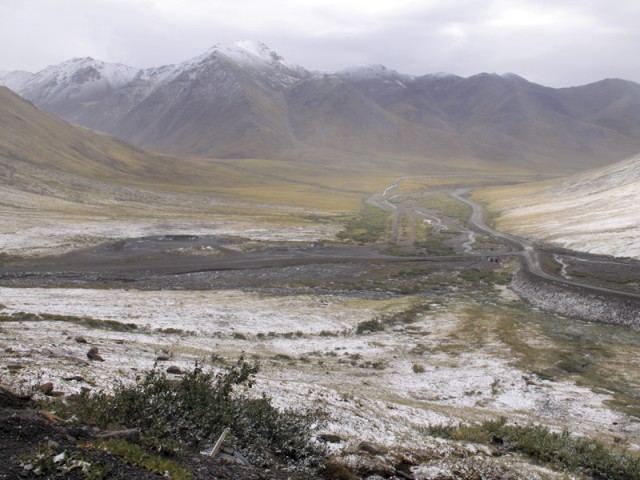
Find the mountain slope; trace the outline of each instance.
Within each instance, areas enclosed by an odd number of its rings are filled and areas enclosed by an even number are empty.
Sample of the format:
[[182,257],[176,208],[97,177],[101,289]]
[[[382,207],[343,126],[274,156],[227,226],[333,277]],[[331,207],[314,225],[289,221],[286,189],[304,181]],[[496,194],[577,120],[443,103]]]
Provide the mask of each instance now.
[[192,157],[173,157],[147,152],[109,136],[69,124],[63,120],[42,112],[7,88],[0,87],[0,203],[4,206],[22,207],[34,212],[45,212],[53,208],[65,215],[73,211],[94,211],[116,218],[127,208],[128,215],[189,218],[215,215],[231,209],[236,216],[247,214],[256,222],[261,211],[271,218],[288,215],[289,209],[298,212],[305,208],[342,213],[359,207],[363,194],[381,187],[388,182],[388,177],[364,178],[359,170],[340,172],[312,164],[280,161],[242,161],[224,162]]
[[[466,78],[449,75],[430,75],[413,79],[396,76],[395,81],[374,82],[369,78],[355,80],[356,88],[380,105],[401,115],[408,120],[441,130],[455,132],[457,141],[470,147],[478,158],[504,158],[512,165],[549,170],[559,160],[568,167],[566,171],[576,171],[603,165],[615,158],[623,158],[640,150],[639,137],[628,125],[640,125],[640,117],[628,120],[624,126],[596,120],[608,112],[610,118],[621,118],[618,113],[633,109],[636,102],[640,102],[640,85],[624,82],[610,90],[608,96],[599,95],[597,84],[581,87],[567,92],[534,84],[516,75],[499,75],[481,74]],[[595,97],[603,98],[601,103],[584,114],[579,110],[587,100]]]
[[289,68],[276,57],[270,55],[266,47],[259,47],[258,53],[240,48],[235,49],[215,47],[201,57],[185,62],[173,69],[170,75],[156,86],[149,95],[122,117],[111,133],[130,142],[160,151],[220,157],[234,157],[269,156],[275,152],[291,146],[294,142],[289,130],[283,91],[287,84],[295,82],[300,74],[297,70]]
[[479,197],[489,201],[492,209],[501,212],[497,221],[499,228],[521,235],[527,235],[572,249],[617,256],[640,258],[640,214],[637,206],[640,202],[640,154],[601,169],[571,177],[561,182],[498,189],[491,192],[480,192]]
[[215,46],[203,54],[180,64],[143,70],[86,59],[75,59],[31,75],[14,73],[0,76],[0,83],[5,82],[38,107],[76,123],[105,132],[141,147],[168,153],[223,158],[272,158],[382,165],[392,159],[403,159],[403,168],[416,170],[439,163],[453,169],[465,166],[481,170],[516,169],[537,173],[572,173],[607,164],[640,151],[640,85],[616,79],[569,89],[554,89],[534,84],[516,75],[481,74],[466,78],[444,74],[413,77],[378,66],[360,66],[329,74],[313,73],[292,65],[262,44],[249,41]]
[[132,182],[142,182],[146,181],[169,182],[180,177],[180,172],[175,172],[174,161],[163,156],[150,154],[108,136],[72,126],[60,119],[43,113],[5,87],[0,87],[0,161],[5,169],[17,171],[23,164],[102,180],[128,180]]

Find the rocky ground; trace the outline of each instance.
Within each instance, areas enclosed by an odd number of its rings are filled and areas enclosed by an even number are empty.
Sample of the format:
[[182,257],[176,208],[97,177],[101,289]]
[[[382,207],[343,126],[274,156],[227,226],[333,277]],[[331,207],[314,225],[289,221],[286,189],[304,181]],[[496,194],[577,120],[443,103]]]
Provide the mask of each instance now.
[[[168,478],[164,472],[155,472],[140,466],[132,465],[119,456],[92,446],[92,442],[99,440],[104,433],[91,426],[74,423],[68,424],[57,417],[44,411],[34,409],[35,405],[25,402],[18,405],[7,399],[4,392],[0,396],[0,401],[3,405],[0,409],[0,479],[11,479],[32,477],[70,479],[102,478],[151,480]],[[184,453],[170,460],[188,471],[193,479],[211,480],[228,479],[266,480],[271,479],[290,480],[311,478],[308,474],[302,475],[289,471],[268,470],[243,466],[196,453]]]

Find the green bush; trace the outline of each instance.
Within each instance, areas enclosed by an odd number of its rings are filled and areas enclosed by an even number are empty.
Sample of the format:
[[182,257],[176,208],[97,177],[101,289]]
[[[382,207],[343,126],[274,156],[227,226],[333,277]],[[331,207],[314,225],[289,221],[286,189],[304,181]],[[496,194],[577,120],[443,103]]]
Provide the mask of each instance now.
[[225,428],[231,428],[230,443],[243,452],[255,465],[268,466],[280,463],[312,464],[322,456],[323,452],[312,440],[314,429],[322,423],[316,415],[288,410],[282,411],[275,408],[268,397],[253,398],[248,395],[248,391],[258,370],[258,364],[249,364],[241,357],[236,364],[226,371],[216,374],[197,366],[178,381],[169,381],[165,373],[156,368],[144,374],[132,386],[118,385],[112,394],[105,393],[85,394],[80,397],[78,410],[81,420],[97,424],[103,427],[115,423],[131,428],[141,428],[145,443],[158,449],[171,452],[184,447],[199,448],[213,444]]
[[369,320],[358,323],[356,329],[356,333],[358,334],[371,333],[379,331],[385,331],[385,326],[378,319],[372,319],[374,320]]
[[424,366],[420,364],[414,363],[412,367],[413,372],[418,374],[423,373],[426,371]]

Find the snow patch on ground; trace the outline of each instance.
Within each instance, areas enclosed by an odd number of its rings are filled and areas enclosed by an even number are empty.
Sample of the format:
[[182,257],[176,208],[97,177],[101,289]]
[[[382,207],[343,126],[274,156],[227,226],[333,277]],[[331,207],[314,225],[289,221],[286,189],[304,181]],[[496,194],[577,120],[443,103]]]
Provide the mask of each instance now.
[[73,220],[68,218],[48,220],[43,217],[34,222],[27,221],[23,218],[15,218],[10,222],[4,222],[0,228],[0,250],[6,253],[27,256],[60,253],[82,247],[119,239],[161,235],[187,235],[204,236],[209,235],[228,236],[238,236],[258,241],[294,241],[309,242],[335,238],[341,225],[308,225],[284,227],[274,227],[267,224],[262,225],[247,221],[230,221],[222,219],[202,220],[144,220],[136,221],[100,219]]
[[[525,421],[549,422],[589,434],[604,433],[640,438],[640,427],[624,415],[611,410],[606,403],[611,397],[565,381],[549,382],[517,369],[499,345],[470,346],[466,352],[438,350],[461,325],[461,316],[450,308],[433,310],[412,327],[421,327],[423,335],[400,329],[367,335],[354,335],[356,324],[371,319],[390,308],[390,300],[355,301],[351,298],[332,295],[273,296],[237,291],[142,291],[74,289],[24,289],[0,288],[0,304],[4,305],[3,315],[18,311],[90,317],[139,325],[138,330],[127,332],[92,329],[69,322],[5,322],[0,325],[0,356],[4,364],[17,364],[25,367],[14,372],[0,371],[0,382],[25,385],[52,380],[56,389],[70,393],[80,391],[81,387],[110,388],[116,380],[129,381],[142,371],[151,368],[159,352],[170,352],[172,359],[165,363],[188,369],[196,362],[217,358],[236,359],[242,352],[249,358],[260,358],[263,366],[256,387],[272,396],[277,405],[324,409],[331,417],[329,430],[352,439],[368,439],[390,444],[414,444],[424,436],[424,426],[502,416]],[[105,362],[90,362],[85,355],[91,346],[97,346]],[[423,364],[424,373],[414,372],[413,363]],[[183,332],[168,334],[161,329],[179,329]],[[420,344],[426,353],[416,354],[414,350]],[[89,344],[77,343],[78,335],[84,337]],[[84,381],[62,379],[81,375]]]

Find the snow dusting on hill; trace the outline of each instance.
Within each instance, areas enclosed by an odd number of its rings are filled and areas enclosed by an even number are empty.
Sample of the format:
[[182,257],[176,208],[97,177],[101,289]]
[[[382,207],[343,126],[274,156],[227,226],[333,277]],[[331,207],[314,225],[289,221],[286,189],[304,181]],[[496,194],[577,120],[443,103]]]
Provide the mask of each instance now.
[[626,160],[604,168],[573,177],[558,185],[535,193],[511,203],[516,205],[504,209],[498,222],[500,227],[518,234],[527,235],[557,244],[571,249],[615,256],[640,258],[640,154]]

